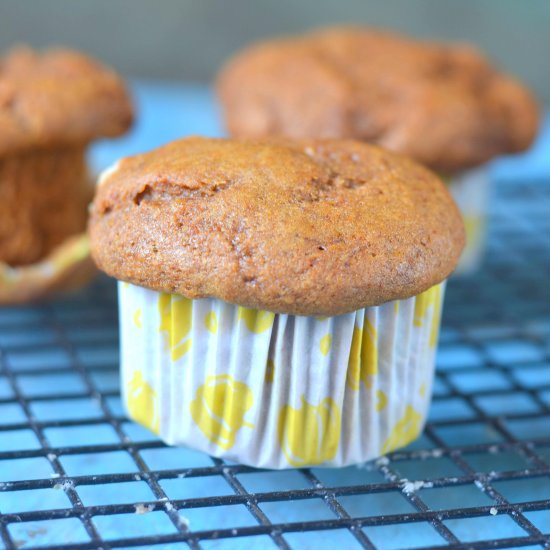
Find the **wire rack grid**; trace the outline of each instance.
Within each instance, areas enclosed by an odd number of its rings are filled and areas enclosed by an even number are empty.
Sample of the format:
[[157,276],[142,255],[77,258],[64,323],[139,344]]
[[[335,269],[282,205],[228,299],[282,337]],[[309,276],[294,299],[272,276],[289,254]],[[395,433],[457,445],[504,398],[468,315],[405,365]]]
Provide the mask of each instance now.
[[510,181],[498,184],[492,207],[487,259],[481,272],[470,278],[452,279],[448,287],[431,417],[423,436],[409,447],[356,468],[261,471],[180,448],[170,448],[125,417],[118,397],[116,291],[113,282],[102,278],[85,292],[38,306],[0,309],[0,546],[8,549],[49,547],[62,549],[111,548],[328,548],[336,544],[349,548],[550,548],[550,286],[546,280],[550,270],[550,184]]
[[316,469],[282,472],[259,471],[183,449],[170,448],[125,418],[118,399],[116,294],[113,282],[103,279],[83,293],[41,306],[0,309],[0,537],[4,547],[109,548],[134,547],[182,548],[182,542],[193,548],[320,548],[342,543],[347,548],[504,548],[539,545],[550,548],[550,287],[543,279],[550,271],[550,252],[544,248],[550,234],[550,186],[534,183],[501,184],[492,215],[488,260],[480,276],[450,281],[431,416],[423,437],[408,448],[362,466],[338,470]]

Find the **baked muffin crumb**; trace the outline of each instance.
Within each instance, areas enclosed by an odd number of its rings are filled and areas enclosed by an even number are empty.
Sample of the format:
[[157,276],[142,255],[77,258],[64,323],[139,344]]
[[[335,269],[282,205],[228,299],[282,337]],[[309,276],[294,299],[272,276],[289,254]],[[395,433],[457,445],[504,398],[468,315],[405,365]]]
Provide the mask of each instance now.
[[116,278],[159,291],[180,294],[189,298],[213,297],[248,307],[298,315],[336,315],[389,301],[415,296],[446,278],[454,268],[464,244],[464,232],[459,213],[441,181],[428,170],[407,159],[360,142],[327,140],[277,141],[249,141],[191,138],[179,140],[146,154],[125,158],[101,180],[91,213],[90,228],[93,257],[100,268]]

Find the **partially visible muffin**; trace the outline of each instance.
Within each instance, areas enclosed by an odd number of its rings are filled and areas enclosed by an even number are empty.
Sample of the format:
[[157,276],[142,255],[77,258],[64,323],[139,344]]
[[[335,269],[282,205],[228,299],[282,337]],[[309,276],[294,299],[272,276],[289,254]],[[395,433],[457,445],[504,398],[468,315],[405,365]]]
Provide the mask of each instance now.
[[293,38],[280,39],[254,45],[240,53],[226,65],[219,78],[218,89],[229,131],[233,136],[255,138],[268,136],[349,138],[372,142],[407,155],[437,171],[448,174],[476,166],[498,155],[522,151],[532,143],[538,127],[538,109],[532,94],[513,77],[500,72],[479,52],[470,46],[420,41],[391,33],[363,28],[332,28]]
[[[80,53],[63,49],[40,52],[25,47],[12,50],[0,59],[0,197],[0,262],[14,269],[22,269],[44,260],[70,237],[84,232],[87,218],[87,206],[93,194],[85,157],[87,145],[94,139],[119,136],[129,128],[133,117],[132,104],[124,82],[113,70]],[[23,295],[29,296],[28,289],[24,289]]]

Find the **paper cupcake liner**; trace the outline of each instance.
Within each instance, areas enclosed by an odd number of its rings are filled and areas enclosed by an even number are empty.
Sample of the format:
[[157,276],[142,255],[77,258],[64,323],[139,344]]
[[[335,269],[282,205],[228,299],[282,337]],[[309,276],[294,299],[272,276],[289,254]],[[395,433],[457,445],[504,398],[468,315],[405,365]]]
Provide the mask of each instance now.
[[90,256],[89,240],[86,234],[82,234],[70,238],[54,250],[43,260],[34,264],[18,267],[12,267],[0,261],[0,305],[6,305],[19,304],[36,300],[56,292],[72,290],[78,288],[88,282],[97,272]]
[[123,401],[130,417],[155,432],[169,445],[184,445],[218,457],[254,466],[278,469],[316,465],[339,466],[363,462],[389,452],[414,440],[422,430],[429,406],[444,284],[437,285],[416,297],[329,318],[300,317],[247,309],[215,299],[189,300],[180,296],[160,293],[121,282],[119,288]]
[[487,233],[487,215],[490,186],[489,170],[485,167],[465,172],[446,179],[448,187],[462,214],[466,232],[466,245],[454,274],[465,275],[475,272],[479,267],[483,258]]

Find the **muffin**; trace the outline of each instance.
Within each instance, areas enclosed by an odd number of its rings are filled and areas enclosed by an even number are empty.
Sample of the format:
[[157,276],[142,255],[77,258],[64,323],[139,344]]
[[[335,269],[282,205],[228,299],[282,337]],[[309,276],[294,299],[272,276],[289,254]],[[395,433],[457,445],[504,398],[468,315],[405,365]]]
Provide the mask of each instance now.
[[413,161],[362,142],[330,140],[229,140],[194,138],[181,139],[151,152],[121,160],[101,177],[90,214],[91,253],[99,268],[119,280],[123,398],[129,416],[155,432],[168,444],[184,445],[256,467],[284,468],[314,465],[341,466],[365,461],[411,442],[422,430],[429,404],[444,282],[458,261],[465,235],[459,211],[439,178]]
[[498,155],[523,151],[531,144],[537,131],[538,115],[536,103],[529,91],[513,78],[500,72],[473,47],[414,40],[392,33],[360,28],[332,28],[293,38],[275,40],[250,47],[231,60],[222,71],[218,81],[218,90],[229,132],[239,138],[263,138],[269,136],[282,136],[296,138],[348,138],[371,142],[411,157],[439,173],[447,182],[463,213],[468,235],[468,244],[459,268],[471,271],[481,259],[489,175],[484,164]]
[[35,298],[60,287],[66,287],[76,283],[92,269],[85,232],[88,205],[94,195],[85,157],[88,144],[97,138],[118,136],[127,130],[132,120],[132,106],[123,82],[112,70],[79,53],[66,50],[51,50],[40,53],[26,47],[13,50],[0,60],[0,217],[0,303],[11,303]]

